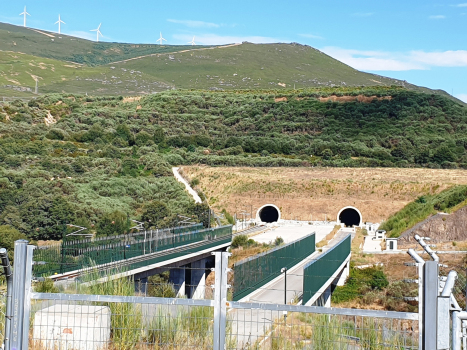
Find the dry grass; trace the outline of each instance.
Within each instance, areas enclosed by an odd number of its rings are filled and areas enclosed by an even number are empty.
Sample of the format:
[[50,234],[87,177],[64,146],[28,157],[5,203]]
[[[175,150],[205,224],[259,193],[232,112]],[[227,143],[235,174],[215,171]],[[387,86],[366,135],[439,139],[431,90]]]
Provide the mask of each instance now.
[[226,209],[230,214],[239,213],[243,210],[252,211],[253,217],[261,205],[272,203],[278,206],[284,219],[319,220],[335,220],[338,211],[343,207],[349,205],[357,207],[362,213],[364,222],[381,222],[421,195],[429,193],[437,193],[455,184],[467,184],[467,170],[375,168],[262,168],[183,166],[185,176],[190,180],[196,178],[200,181],[199,186],[208,199],[210,204],[217,210]]
[[366,230],[362,230],[361,228],[356,228],[356,232],[351,244],[351,250],[352,254],[358,253],[362,251],[363,245],[364,243]]
[[316,244],[317,249],[318,248],[321,248],[325,246],[333,239],[335,235],[341,228],[341,226],[340,225],[336,225],[332,231],[322,240]]

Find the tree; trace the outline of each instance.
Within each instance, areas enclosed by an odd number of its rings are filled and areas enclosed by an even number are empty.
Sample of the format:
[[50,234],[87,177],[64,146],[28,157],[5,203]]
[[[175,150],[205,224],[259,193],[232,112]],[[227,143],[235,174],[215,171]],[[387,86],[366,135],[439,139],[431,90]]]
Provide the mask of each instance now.
[[160,201],[153,201],[144,207],[143,212],[141,219],[144,223],[145,228],[148,229],[151,227],[157,227],[159,228],[166,224],[165,220],[171,215],[171,211],[166,204]]
[[160,127],[156,127],[154,131],[154,134],[153,138],[155,143],[157,144],[164,143],[165,141],[165,135],[164,130]]
[[324,160],[328,160],[332,158],[333,154],[331,150],[329,149],[324,149],[321,153],[321,155]]
[[439,164],[443,163],[444,162],[453,162],[456,160],[454,155],[452,151],[446,146],[440,146],[435,152],[433,156],[433,161]]
[[114,212],[107,213],[98,221],[97,226],[97,234],[101,236],[118,235],[127,233],[129,229],[128,219],[126,214],[120,211],[112,211]]
[[13,261],[14,251],[14,242],[17,240],[22,239],[26,239],[26,236],[14,228],[8,225],[4,225],[0,226],[0,248],[5,248],[8,252],[8,256],[11,262]]

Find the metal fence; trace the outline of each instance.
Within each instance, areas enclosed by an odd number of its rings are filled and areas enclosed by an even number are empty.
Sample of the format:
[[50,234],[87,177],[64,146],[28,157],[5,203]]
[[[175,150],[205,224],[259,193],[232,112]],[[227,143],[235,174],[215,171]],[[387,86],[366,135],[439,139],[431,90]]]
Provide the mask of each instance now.
[[227,349],[361,349],[418,349],[418,315],[413,313],[385,312],[370,310],[340,309],[311,306],[229,302],[230,312],[229,311]]
[[336,279],[335,273],[342,270],[341,265],[345,263],[350,259],[351,247],[351,235],[348,235],[337,244],[328,250],[324,252],[315,259],[305,265],[303,275],[303,304],[307,304],[322,289],[329,284],[330,279]]
[[453,270],[444,278],[439,279],[437,255],[433,254],[434,261],[425,261],[414,252],[410,252],[420,273],[419,286],[421,291],[419,295],[420,313],[295,305],[292,301],[283,304],[260,302],[240,302],[228,300],[228,253],[220,252],[213,253],[215,262],[213,289],[214,293],[202,300],[180,298],[146,297],[135,288],[134,282],[126,278],[88,286],[78,285],[76,290],[63,290],[57,293],[38,292],[39,284],[32,283],[33,252],[35,246],[28,246],[26,241],[16,241],[15,246],[15,264],[12,289],[12,316],[5,350],[20,349],[136,349],[306,349],[450,349],[460,350],[466,329],[462,321],[467,320],[467,312],[461,310],[454,299],[456,274]]
[[[47,276],[79,270],[92,266],[96,266],[139,257],[208,240],[214,243],[218,241],[228,240],[232,234],[232,226],[226,226],[215,228],[201,229],[202,225],[195,225],[182,228],[178,227],[169,229],[145,231],[132,234],[98,238],[94,240],[89,239],[69,241],[65,241],[58,245],[40,247],[34,251],[34,260],[46,263],[34,266],[34,276]],[[190,252],[200,247],[194,247],[172,252],[171,257]],[[166,256],[156,257],[150,261],[144,260],[145,264],[153,263],[169,258]],[[125,267],[130,269],[140,267],[142,262],[135,262]],[[209,247],[209,243],[200,246]]]
[[239,262],[234,265],[233,300],[237,301],[256,290],[280,275],[281,271],[284,267],[288,269],[292,267],[315,251],[315,234],[313,233],[300,239],[260,254]]

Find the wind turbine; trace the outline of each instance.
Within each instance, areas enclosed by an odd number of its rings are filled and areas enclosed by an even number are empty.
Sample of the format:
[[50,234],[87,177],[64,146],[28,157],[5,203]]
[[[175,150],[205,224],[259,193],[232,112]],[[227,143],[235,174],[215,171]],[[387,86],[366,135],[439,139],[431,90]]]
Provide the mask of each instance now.
[[160,42],[160,45],[164,44],[163,43],[163,41],[167,41],[167,40],[163,38],[161,31],[160,33],[160,38],[155,42]]
[[196,45],[195,40],[195,35],[192,40],[193,41],[187,42],[193,46]]
[[97,29],[91,30],[89,31],[96,31],[97,37],[96,41],[99,42],[99,33],[102,37],[103,36],[101,32],[100,31],[101,23],[100,23]]
[[66,24],[66,23],[61,20],[60,15],[59,13],[58,21],[54,23],[57,24],[58,24],[58,33],[61,34],[61,23]]
[[24,10],[21,14],[20,12],[20,16],[23,15],[24,15],[24,27],[26,27],[26,21],[27,15],[32,16],[26,11],[26,7],[25,5]]

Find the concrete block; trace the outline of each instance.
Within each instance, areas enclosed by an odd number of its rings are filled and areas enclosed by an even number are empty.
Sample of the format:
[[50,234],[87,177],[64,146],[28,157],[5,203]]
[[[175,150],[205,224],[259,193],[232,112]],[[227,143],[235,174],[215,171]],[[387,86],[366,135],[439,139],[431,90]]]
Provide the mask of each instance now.
[[110,339],[111,321],[111,312],[109,307],[100,306],[59,304],[42,309],[35,314],[33,326],[33,341],[41,343],[41,348],[45,349],[88,350],[96,350],[106,348]]

